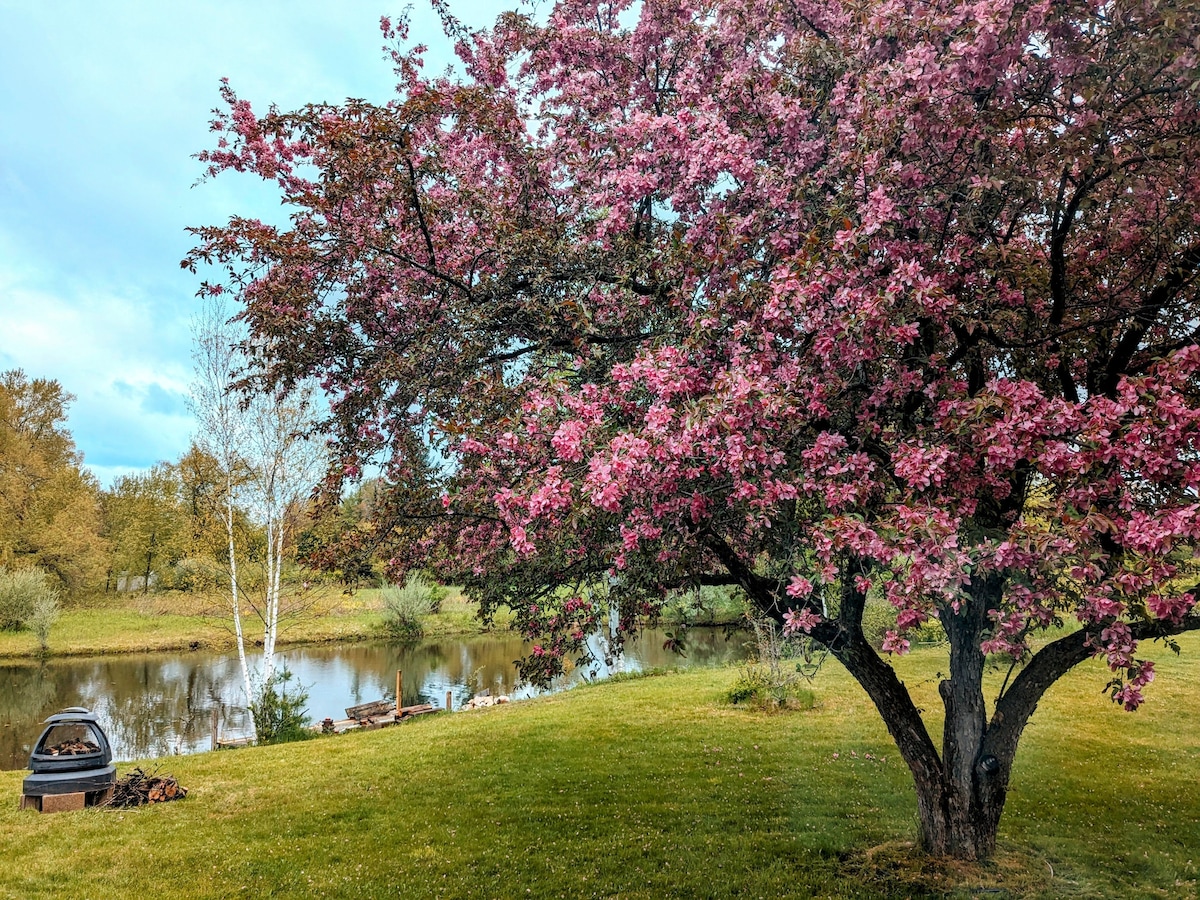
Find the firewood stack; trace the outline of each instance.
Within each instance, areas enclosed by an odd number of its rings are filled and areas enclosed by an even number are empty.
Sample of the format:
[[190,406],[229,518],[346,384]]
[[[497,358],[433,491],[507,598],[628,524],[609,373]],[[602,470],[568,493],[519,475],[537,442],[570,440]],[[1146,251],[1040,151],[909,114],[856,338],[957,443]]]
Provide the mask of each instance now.
[[158,776],[156,772],[147,774],[140,767],[134,770],[116,781],[111,799],[107,805],[120,808],[134,807],[150,803],[164,802],[184,798],[189,792],[171,775]]
[[67,740],[53,746],[45,748],[42,752],[52,756],[70,756],[97,753],[101,750],[96,743],[85,740]]

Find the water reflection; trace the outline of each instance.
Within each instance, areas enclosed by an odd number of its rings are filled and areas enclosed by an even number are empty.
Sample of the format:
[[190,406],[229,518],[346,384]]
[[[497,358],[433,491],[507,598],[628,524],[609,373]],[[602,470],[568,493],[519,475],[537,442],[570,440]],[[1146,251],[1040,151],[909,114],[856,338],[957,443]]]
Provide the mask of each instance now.
[[[118,761],[200,751],[211,748],[214,728],[223,740],[250,733],[237,656],[192,652],[184,654],[153,654],[0,665],[0,769],[23,769],[46,717],[69,706],[83,706],[97,713]],[[290,648],[280,654],[297,680],[309,690],[308,712],[314,719],[343,716],[344,708],[394,695],[397,669],[403,671],[403,704],[427,703],[444,708],[448,691],[456,708],[484,689],[522,699],[538,691],[518,683],[514,661],[526,652],[520,637],[494,635],[416,645],[370,644]],[[652,630],[630,645],[623,656],[607,654],[603,637],[594,638],[592,649],[599,662],[564,679],[564,685],[583,679],[602,678],[616,671],[683,665],[719,665],[744,658],[744,638],[716,629],[694,629],[689,633],[686,658],[663,649],[664,635]],[[609,655],[611,667],[602,662]]]

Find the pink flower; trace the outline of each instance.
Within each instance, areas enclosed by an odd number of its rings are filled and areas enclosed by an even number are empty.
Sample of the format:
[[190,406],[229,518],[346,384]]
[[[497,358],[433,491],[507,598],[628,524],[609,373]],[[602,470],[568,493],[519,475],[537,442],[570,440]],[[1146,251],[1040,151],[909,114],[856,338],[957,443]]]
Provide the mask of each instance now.
[[885,652],[903,655],[909,651],[910,647],[910,642],[902,637],[895,631],[888,631],[882,644],[882,648]]
[[810,634],[812,627],[821,622],[821,617],[810,610],[805,609],[799,612],[789,610],[783,614],[784,624],[783,631],[785,635],[793,634],[799,631]]
[[808,579],[798,575],[792,577],[786,591],[787,595],[794,598],[803,598],[811,595],[813,588],[812,582]]

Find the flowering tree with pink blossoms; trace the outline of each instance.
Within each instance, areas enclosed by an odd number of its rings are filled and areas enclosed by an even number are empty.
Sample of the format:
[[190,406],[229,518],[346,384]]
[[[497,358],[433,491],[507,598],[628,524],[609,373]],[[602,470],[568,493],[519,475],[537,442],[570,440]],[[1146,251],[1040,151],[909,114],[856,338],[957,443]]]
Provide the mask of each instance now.
[[[612,0],[560,0],[544,18],[505,13],[490,30],[469,34],[438,4],[461,61],[458,70],[427,76],[402,23],[382,22],[400,84],[386,105],[355,101],[260,115],[225,85],[216,148],[201,155],[213,173],[246,170],[276,183],[292,218],[285,228],[243,218],[196,231],[198,245],[184,265],[215,264],[226,274],[201,290],[237,293],[263,378],[285,387],[316,376],[330,397],[337,460],[326,485],[332,493],[370,461],[383,463],[391,491],[376,532],[395,552],[395,568],[429,563],[465,584],[487,610],[508,603],[535,644],[525,672],[547,679],[581,646],[601,615],[592,586],[609,583],[626,630],[682,585],[736,584],[762,612],[825,645],[870,695],[915,779],[922,843],[932,852],[976,859],[992,852],[1019,738],[1047,688],[1079,662],[1098,656],[1110,666],[1112,699],[1133,711],[1153,677],[1153,642],[1200,626],[1185,568],[1200,530],[1200,19],[1157,0]],[[949,650],[941,741],[936,741],[889,661],[929,619],[939,619]],[[893,605],[898,624],[878,649],[862,632],[868,595]],[[982,679],[990,656],[1016,666],[998,695],[986,697]]]

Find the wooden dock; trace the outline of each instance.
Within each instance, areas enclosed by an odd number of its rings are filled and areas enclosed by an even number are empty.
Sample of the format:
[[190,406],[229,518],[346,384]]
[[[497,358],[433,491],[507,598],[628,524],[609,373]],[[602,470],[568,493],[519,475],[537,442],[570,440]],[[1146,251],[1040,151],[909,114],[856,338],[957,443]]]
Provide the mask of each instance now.
[[429,704],[420,704],[401,708],[397,716],[394,704],[388,701],[378,701],[345,709],[347,718],[337,720],[327,718],[313,726],[313,730],[325,733],[339,734],[354,730],[373,730],[401,723],[422,715],[436,713],[442,711]]

